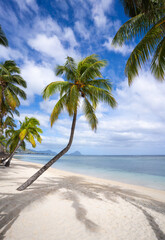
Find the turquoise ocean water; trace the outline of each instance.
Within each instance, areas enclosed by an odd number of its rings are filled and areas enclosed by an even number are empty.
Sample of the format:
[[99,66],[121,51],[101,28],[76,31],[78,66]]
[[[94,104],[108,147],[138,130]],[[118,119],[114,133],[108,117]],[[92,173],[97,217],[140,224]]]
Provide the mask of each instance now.
[[[165,190],[165,156],[64,156],[56,162],[52,167],[66,171],[83,174],[96,177],[118,181],[130,184],[139,185],[162,190]],[[49,155],[31,154],[26,155],[15,155],[16,158],[25,161],[29,161],[31,162],[44,164],[54,156]]]

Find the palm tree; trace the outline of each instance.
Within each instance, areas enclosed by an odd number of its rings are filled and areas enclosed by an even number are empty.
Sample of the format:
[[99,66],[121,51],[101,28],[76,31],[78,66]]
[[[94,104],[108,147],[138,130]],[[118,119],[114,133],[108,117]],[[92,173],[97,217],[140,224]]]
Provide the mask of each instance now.
[[[7,152],[7,148],[8,136],[7,131],[10,129],[11,130],[15,129],[13,128],[16,127],[16,123],[15,125],[14,120],[12,117],[8,116],[7,116],[3,122],[2,124],[2,128],[4,133],[4,135],[1,135],[0,138],[0,150],[1,148],[0,155],[0,162],[4,162],[4,160],[6,160],[8,158],[9,154]],[[5,130],[6,128],[6,131],[4,131]]]
[[123,4],[126,13],[130,18],[127,22],[123,24],[116,34],[113,40],[112,44],[117,45],[118,43],[121,47],[125,41],[133,39],[133,38],[141,36],[142,38],[140,42],[135,47],[127,61],[125,69],[125,73],[128,77],[129,86],[132,82],[134,77],[138,75],[139,68],[152,56],[151,66],[151,70],[155,77],[159,80],[163,81],[165,73],[165,3],[161,0],[148,0],[144,1],[140,0],[121,0]]
[[7,48],[8,44],[8,41],[5,35],[5,34],[2,29],[0,25],[0,45],[6,46]]
[[9,146],[10,144],[10,151],[11,153],[6,163],[5,162],[5,166],[9,167],[10,165],[11,160],[18,148],[21,147],[24,151],[25,149],[25,140],[31,143],[32,147],[35,148],[36,146],[35,137],[40,144],[41,142],[41,138],[40,133],[42,133],[42,131],[38,126],[40,125],[39,121],[35,118],[32,117],[32,118],[25,117],[24,123],[20,122],[20,129],[17,130],[11,129],[7,131],[7,135],[10,136],[8,143]]
[[18,188],[19,191],[23,190],[29,186],[54,163],[70,149],[73,139],[75,128],[77,116],[77,111],[80,103],[80,99],[83,98],[83,110],[86,117],[92,129],[92,130],[96,130],[98,121],[95,112],[99,101],[106,103],[114,108],[117,104],[111,93],[111,85],[108,79],[103,79],[101,74],[100,69],[106,65],[106,60],[101,60],[95,55],[91,55],[80,61],[77,65],[72,57],[67,57],[67,60],[64,66],[57,66],[56,71],[57,76],[65,74],[64,75],[67,81],[58,81],[50,83],[43,91],[43,96],[45,100],[59,91],[60,93],[60,98],[54,107],[50,117],[51,127],[57,119],[64,108],[68,111],[69,115],[73,117],[70,136],[69,141],[66,147],[54,157],[37,172]]
[[26,95],[25,93],[20,87],[26,88],[26,82],[20,75],[20,70],[17,66],[15,62],[10,60],[11,61],[5,61],[4,63],[0,64],[0,136],[3,135],[3,119],[8,113],[12,115],[14,113],[18,114],[19,113],[17,109],[16,109],[20,104],[19,97],[26,99]]

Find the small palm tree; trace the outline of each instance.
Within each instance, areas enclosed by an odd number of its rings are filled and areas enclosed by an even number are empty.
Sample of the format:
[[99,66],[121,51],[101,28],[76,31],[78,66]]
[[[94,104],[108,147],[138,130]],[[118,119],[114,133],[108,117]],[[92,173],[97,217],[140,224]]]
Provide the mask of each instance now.
[[116,102],[111,93],[111,84],[107,79],[103,79],[101,74],[100,69],[106,65],[106,61],[100,59],[95,55],[91,55],[76,64],[73,58],[67,56],[67,60],[64,66],[58,66],[56,69],[56,76],[64,74],[67,81],[58,81],[50,83],[43,91],[43,96],[45,100],[59,91],[60,93],[60,97],[59,101],[55,105],[50,117],[51,127],[57,119],[64,108],[69,112],[69,116],[73,116],[70,137],[67,146],[36,173],[23,184],[16,190],[23,190],[33,183],[37,178],[70,149],[73,139],[75,128],[77,116],[77,111],[80,103],[80,99],[83,98],[83,110],[88,122],[93,130],[96,130],[98,121],[95,112],[99,101],[106,103],[113,108],[116,106]]
[[9,113],[11,116],[13,112],[14,113],[18,114],[19,113],[17,109],[15,108],[19,107],[20,103],[19,97],[26,99],[26,95],[25,93],[20,87],[26,88],[26,82],[20,75],[20,69],[19,69],[14,61],[5,61],[4,63],[0,64],[0,136],[3,135],[3,118]]
[[11,129],[7,131],[7,136],[10,136],[8,143],[8,144],[10,147],[10,151],[11,153],[5,165],[6,167],[10,166],[10,163],[12,158],[19,147],[21,147],[24,151],[25,149],[25,141],[30,142],[33,148],[37,147],[36,146],[35,137],[40,144],[41,142],[41,138],[40,133],[42,133],[42,131],[38,126],[40,125],[39,121],[35,118],[32,117],[32,118],[25,117],[25,121],[23,122],[24,123],[20,122],[20,129],[17,130]]
[[5,35],[5,34],[2,29],[0,25],[0,45],[6,46],[7,48],[8,44],[8,41]]
[[130,18],[127,22],[123,24],[116,34],[113,40],[114,45],[118,44],[122,46],[124,42],[133,38],[141,36],[142,39],[137,45],[132,52],[130,56],[127,61],[125,69],[125,73],[128,77],[128,82],[130,86],[134,77],[138,75],[139,68],[149,59],[152,54],[153,57],[151,63],[151,70],[157,79],[163,81],[165,73],[165,3],[161,0],[144,0],[146,1],[138,0],[121,0],[125,10],[125,12]]

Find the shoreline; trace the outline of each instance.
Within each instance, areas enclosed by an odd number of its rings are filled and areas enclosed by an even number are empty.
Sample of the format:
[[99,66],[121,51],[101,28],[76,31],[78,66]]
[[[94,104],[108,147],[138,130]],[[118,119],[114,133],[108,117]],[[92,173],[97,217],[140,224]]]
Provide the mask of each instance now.
[[13,160],[10,168],[0,168],[0,204],[1,208],[0,229],[0,240],[27,240],[31,239],[38,240],[43,240],[47,239],[52,240],[56,239],[61,240],[68,239],[75,240],[79,239],[84,240],[114,240],[118,239],[123,240],[141,239],[145,240],[149,240],[165,239],[165,191],[147,188],[89,176],[58,170],[54,168],[50,168],[25,190],[20,192],[15,189],[26,181],[30,177],[44,165],[37,163],[27,162],[14,159]]
[[[98,181],[102,184],[109,184],[117,187],[121,187],[121,188],[133,190],[143,194],[144,193],[149,196],[154,198],[156,200],[165,202],[165,191],[153,188],[146,187],[144,186],[131,184],[118,181],[111,180],[93,176],[91,176],[83,174],[76,173],[68,171],[61,170],[53,167],[51,167],[46,171],[49,171],[56,175],[57,171],[61,176],[62,174],[66,175],[71,176],[69,175],[74,175],[78,177],[82,177],[87,180],[94,181],[92,182]],[[31,164],[33,164],[32,165],[41,167],[45,164],[31,162],[29,161],[23,161]],[[21,162],[23,162],[19,160],[15,158],[13,158],[16,160]]]
[[[158,189],[150,187],[148,187],[140,185],[133,184],[127,183],[120,181],[113,180],[105,178],[98,177],[84,174],[72,172],[73,171],[67,171],[55,168],[56,167],[51,167],[47,170],[55,173],[57,171],[59,171],[62,175],[62,173],[66,174],[79,176],[83,177],[87,179],[87,178],[91,180],[102,181],[100,182],[105,183],[113,185],[120,187],[123,187],[131,190],[131,189],[142,193],[145,192],[151,196],[152,197],[160,198],[159,199],[160,201],[164,200],[165,202],[165,190]],[[45,164],[31,162],[29,161],[20,160],[16,158],[13,159],[15,159],[22,162],[22,161],[27,163],[34,164],[34,165],[42,167]],[[158,197],[156,196],[161,196],[163,197]],[[53,171],[55,170],[55,172]]]

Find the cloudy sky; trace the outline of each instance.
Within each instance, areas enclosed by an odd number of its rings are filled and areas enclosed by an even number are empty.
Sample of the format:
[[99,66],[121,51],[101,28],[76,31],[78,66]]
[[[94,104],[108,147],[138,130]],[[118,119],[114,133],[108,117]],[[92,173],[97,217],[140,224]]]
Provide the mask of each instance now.
[[6,48],[0,46],[0,53],[1,63],[5,60],[14,59],[21,69],[21,73],[23,77],[27,82],[27,101],[23,101],[19,109],[21,114],[19,119],[23,120],[25,116],[33,116],[39,119],[43,130],[42,139],[42,144],[37,145],[37,150],[45,150],[49,149],[57,152],[67,144],[70,132],[71,120],[65,111],[61,116],[59,120],[54,124],[53,128],[50,127],[49,117],[54,105],[59,97],[56,94],[53,99],[46,101],[43,100],[41,94],[45,86],[51,82],[62,79],[54,75],[54,69],[57,64],[64,64],[66,57],[70,56],[74,58],[78,61],[88,55],[95,53],[99,55],[101,59],[107,59],[108,65],[102,72],[104,77],[110,79],[113,84],[113,93],[118,103],[118,107],[114,110],[101,103],[98,108],[97,115],[99,122],[97,132],[93,132],[89,127],[87,122],[80,109],[79,112],[74,141],[70,152],[77,150],[84,154],[165,154],[165,83],[160,83],[154,79],[147,67],[143,68],[131,87],[128,87],[127,79],[124,74],[124,67],[127,59],[131,51],[135,45],[135,42],[130,42],[123,46],[115,48],[111,46],[111,42],[116,32],[119,28],[127,19],[119,0],[51,0],[47,1],[37,0],[7,0],[5,1],[0,1],[0,23],[8,38],[10,47]]

